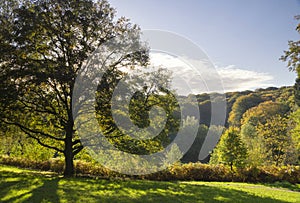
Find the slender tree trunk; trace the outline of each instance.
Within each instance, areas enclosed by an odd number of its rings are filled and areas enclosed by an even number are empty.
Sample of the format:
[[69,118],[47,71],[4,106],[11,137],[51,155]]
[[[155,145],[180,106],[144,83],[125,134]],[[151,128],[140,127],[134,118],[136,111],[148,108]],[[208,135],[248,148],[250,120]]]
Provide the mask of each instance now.
[[230,162],[230,166],[231,172],[230,170],[231,174],[231,181],[234,181],[234,175],[233,166],[233,162]]
[[[297,78],[294,86],[295,92],[295,102],[300,108],[300,78],[298,78]],[[298,76],[300,77],[300,75]]]

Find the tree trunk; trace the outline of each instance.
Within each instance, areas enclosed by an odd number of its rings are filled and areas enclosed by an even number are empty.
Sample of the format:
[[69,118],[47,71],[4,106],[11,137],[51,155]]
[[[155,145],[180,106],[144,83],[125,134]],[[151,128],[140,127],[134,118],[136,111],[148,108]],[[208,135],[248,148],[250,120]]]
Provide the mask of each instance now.
[[70,127],[67,131],[66,133],[65,144],[64,157],[65,155],[65,162],[64,177],[70,177],[74,176],[74,164],[73,160],[74,156],[72,146],[72,141],[73,127]]
[[[74,176],[74,165],[73,160],[72,145],[70,150],[69,146],[68,148],[67,146],[64,153],[65,157],[65,162],[64,177],[70,177]],[[66,143],[66,145],[70,145],[68,144]]]
[[74,168],[73,157],[72,153],[66,152],[65,153],[65,162],[64,177],[70,177],[74,176]]

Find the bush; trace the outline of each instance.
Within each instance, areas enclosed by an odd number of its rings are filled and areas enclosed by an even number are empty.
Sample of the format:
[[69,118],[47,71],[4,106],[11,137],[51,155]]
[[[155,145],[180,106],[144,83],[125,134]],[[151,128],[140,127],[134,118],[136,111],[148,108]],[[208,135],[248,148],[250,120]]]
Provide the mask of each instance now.
[[3,164],[14,166],[22,168],[36,169],[38,170],[51,171],[59,173],[62,173],[64,168],[64,161],[60,159],[54,158],[47,161],[39,161],[21,158],[6,156],[1,156],[0,159],[0,163]]
[[[218,181],[255,182],[272,183],[285,181],[291,183],[300,183],[300,166],[283,166],[281,167],[273,166],[251,167],[239,168],[233,171],[227,166],[221,165],[211,165],[199,163],[191,163],[185,164],[177,163],[162,171],[147,175],[137,176],[124,175],[110,170],[96,163],[88,162],[80,160],[75,160],[75,172],[77,176],[84,176],[109,179],[112,178],[120,178],[143,179],[165,181],[178,181],[176,180],[185,181]],[[64,161],[59,158],[51,159],[47,161],[37,161],[6,156],[0,156],[0,164],[12,165],[17,167],[51,171],[58,173],[63,173],[64,165]]]

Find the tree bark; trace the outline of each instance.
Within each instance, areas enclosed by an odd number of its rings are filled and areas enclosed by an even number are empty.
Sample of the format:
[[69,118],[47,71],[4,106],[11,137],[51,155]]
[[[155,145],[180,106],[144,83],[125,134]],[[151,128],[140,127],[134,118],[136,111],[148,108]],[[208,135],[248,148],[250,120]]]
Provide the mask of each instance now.
[[72,141],[73,131],[73,125],[69,125],[69,126],[66,132],[65,145],[64,155],[65,157],[65,162],[64,177],[70,177],[74,176],[74,164],[73,160],[74,156],[73,151],[73,145]]
[[65,153],[64,151],[65,158],[65,162],[64,177],[70,177],[74,176],[74,168],[73,157],[72,146],[72,142],[70,143],[66,138],[65,146],[66,144]]

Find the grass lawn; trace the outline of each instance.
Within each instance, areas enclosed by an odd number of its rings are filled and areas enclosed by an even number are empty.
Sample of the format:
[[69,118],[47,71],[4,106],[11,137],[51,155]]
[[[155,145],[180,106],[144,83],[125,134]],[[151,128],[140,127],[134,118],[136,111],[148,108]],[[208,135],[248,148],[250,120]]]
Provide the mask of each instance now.
[[98,179],[80,178],[63,179],[55,174],[47,172],[41,172],[21,169],[0,165],[0,202],[28,202],[32,203],[37,202],[110,202],[158,202],[189,202],[193,203],[198,202],[248,202],[259,203],[268,202],[272,203],[287,202],[300,202],[300,185],[282,184],[265,185],[257,184],[209,182],[199,182],[195,181],[189,182],[164,182],[136,180],[115,180],[111,181]]

